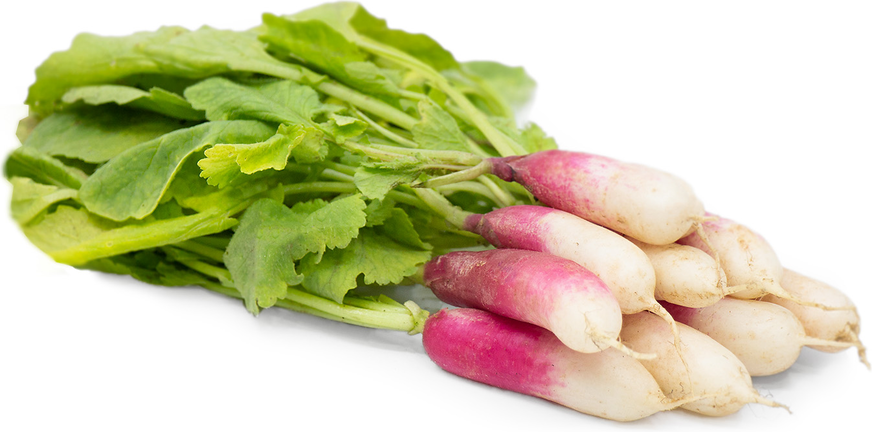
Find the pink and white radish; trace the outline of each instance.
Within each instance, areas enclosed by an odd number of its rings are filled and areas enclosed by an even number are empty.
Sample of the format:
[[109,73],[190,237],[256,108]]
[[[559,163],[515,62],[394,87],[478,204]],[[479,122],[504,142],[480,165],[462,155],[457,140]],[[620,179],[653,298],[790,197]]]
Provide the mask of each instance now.
[[667,324],[650,313],[644,312],[624,317],[621,337],[624,343],[636,350],[655,353],[656,359],[641,362],[652,375],[668,398],[679,399],[698,394],[709,396],[684,404],[680,408],[710,416],[722,416],[735,413],[748,403],[757,403],[775,407],[781,405],[762,397],[752,386],[752,379],[743,363],[730,351],[710,337],[684,324],[679,324],[681,339],[684,347],[682,360],[672,343],[672,332]]
[[622,319],[620,306],[608,287],[594,274],[575,262],[546,253],[515,249],[494,249],[481,251],[459,251],[437,256],[423,267],[423,283],[443,302],[456,306],[484,309],[494,313],[549,329],[568,347],[581,352],[597,352],[612,346],[627,350],[618,341]]
[[671,322],[669,315],[656,301],[654,295],[656,282],[654,269],[645,253],[621,235],[564,211],[547,207],[527,205],[518,205],[495,210],[485,214],[473,214],[467,217],[464,223],[465,229],[483,236],[489,243],[499,248],[512,248],[544,252],[574,261],[592,272],[604,282],[612,292],[620,305],[622,314],[631,314],[647,310],[656,313]]
[[851,347],[852,343],[829,341],[807,336],[800,321],[787,309],[774,303],[726,297],[712,305],[702,308],[690,308],[664,303],[665,307],[677,321],[701,331],[724,346],[739,358],[746,367],[751,376],[764,376],[776,374],[789,368],[797,359],[803,346],[817,345],[835,347]]
[[628,238],[647,255],[655,272],[656,281],[654,298],[688,307],[704,307],[713,304],[725,296],[744,287],[728,287],[725,274],[713,257],[695,247],[676,244],[662,245],[651,245],[634,239]]
[[[791,270],[785,268],[781,283],[785,290],[793,296],[842,308],[841,310],[823,310],[819,308],[800,305],[793,301],[770,295],[765,296],[763,300],[783,306],[792,312],[799,320],[808,336],[824,340],[844,342],[853,344],[858,349],[858,353],[863,363],[870,366],[865,354],[865,348],[859,339],[860,325],[859,315],[853,303],[844,293],[829,285]],[[808,345],[811,348],[827,352],[837,352],[848,347]]]
[[639,361],[615,349],[609,349],[595,353],[580,353],[569,348],[548,330],[488,312],[474,309],[441,310],[426,320],[423,334],[423,345],[429,357],[444,370],[469,379],[508,390],[545,399],[594,416],[621,421],[637,420],[661,411],[672,409],[690,400],[672,400],[664,396],[657,383]]
[[728,285],[737,288],[744,287],[745,289],[733,292],[731,296],[742,299],[758,299],[768,294],[779,297],[792,300],[800,304],[828,309],[835,307],[798,298],[785,291],[780,283],[783,275],[783,268],[774,250],[764,238],[743,225],[708,213],[707,218],[700,226],[699,230],[679,240],[679,244],[688,245],[704,251],[716,259],[724,271]]
[[559,150],[550,150],[522,156],[489,159],[492,173],[503,180],[516,182],[523,185],[541,202],[551,207],[563,210],[600,225],[650,244],[669,244],[688,234],[704,214],[703,205],[687,183],[673,175],[645,166],[623,162],[597,155]]

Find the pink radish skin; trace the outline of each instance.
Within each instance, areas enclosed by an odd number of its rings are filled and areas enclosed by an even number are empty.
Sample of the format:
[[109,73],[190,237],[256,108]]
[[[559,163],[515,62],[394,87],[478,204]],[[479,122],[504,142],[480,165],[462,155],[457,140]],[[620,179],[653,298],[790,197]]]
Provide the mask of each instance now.
[[[860,330],[860,322],[858,313],[852,301],[843,293],[834,287],[791,270],[785,268],[781,283],[785,290],[793,296],[838,307],[843,307],[843,310],[834,310],[828,311],[818,308],[800,305],[793,301],[770,295],[765,296],[763,300],[783,306],[792,312],[799,320],[808,336],[824,340],[854,343],[864,364],[869,365],[865,355],[865,349],[858,337]],[[810,348],[828,352],[838,352],[847,347],[840,347],[809,345]]]
[[495,249],[482,251],[458,251],[436,257],[424,266],[423,281],[439,299],[454,306],[477,308],[549,329],[570,348],[582,352],[597,352],[609,347],[618,345],[622,317],[619,305],[609,289],[597,276],[575,262],[546,253],[511,249]]
[[800,322],[789,310],[773,303],[751,300],[743,300],[726,297],[713,305],[702,308],[688,308],[663,302],[664,306],[677,321],[699,330],[729,349],[744,364],[751,376],[768,376],[784,371],[794,363],[799,355],[802,347],[808,345],[851,346],[851,344],[821,340],[806,335]]
[[671,328],[658,317],[646,312],[625,316],[621,337],[625,344],[634,349],[657,354],[656,360],[643,360],[642,363],[655,379],[667,397],[675,400],[697,394],[711,395],[683,405],[679,408],[710,416],[725,416],[736,412],[749,403],[758,403],[770,406],[781,406],[759,395],[752,385],[752,379],[743,363],[730,351],[710,337],[684,324],[679,324],[681,339],[684,346],[683,354],[686,365],[679,356],[672,342]]
[[655,272],[656,279],[655,292],[655,298],[683,306],[696,308],[708,306],[715,303],[732,291],[727,286],[725,273],[713,258],[702,250],[694,247],[676,244],[662,245],[652,245],[630,238],[629,240],[642,250],[648,257]]
[[688,234],[704,212],[703,206],[686,182],[670,174],[645,166],[627,163],[596,155],[558,150],[550,150],[523,156],[490,159],[492,173],[503,180],[516,182],[524,186],[539,200],[548,206],[566,211],[600,225],[650,244],[669,244]]
[[654,298],[655,273],[647,256],[627,239],[609,230],[564,211],[541,206],[519,205],[495,210],[483,215],[473,214],[465,220],[465,229],[483,236],[489,243],[499,248],[513,248],[544,252],[574,261],[595,274],[607,285],[617,299],[623,314],[629,314],[660,307]]
[[585,354],[570,349],[546,329],[475,309],[441,310],[427,320],[423,333],[423,345],[429,357],[443,369],[453,374],[496,387],[545,399],[594,416],[620,421],[630,421],[640,419],[658,412],[674,408],[687,400],[673,401],[666,398],[651,375],[637,360],[614,349]]

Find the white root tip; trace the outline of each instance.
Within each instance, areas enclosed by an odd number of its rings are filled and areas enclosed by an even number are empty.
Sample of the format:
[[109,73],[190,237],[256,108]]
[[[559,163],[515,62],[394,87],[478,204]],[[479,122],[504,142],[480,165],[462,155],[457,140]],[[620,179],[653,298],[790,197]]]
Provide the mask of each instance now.
[[[800,340],[802,345],[809,346],[811,345],[816,346],[828,347],[837,348],[843,348],[857,347],[859,352],[862,346],[859,342],[851,341],[836,341],[817,338],[811,337],[806,336]],[[865,358],[865,348],[863,348],[864,353],[862,358]]]
[[836,306],[828,305],[795,297],[787,291],[777,282],[764,283],[764,291],[768,294],[790,301],[802,306],[812,307],[827,311],[856,311],[856,307],[852,305],[850,306]]
[[653,353],[641,353],[633,350],[628,347],[618,340],[610,340],[605,339],[601,340],[597,340],[597,344],[601,343],[617,350],[629,356],[638,360],[651,360],[656,359],[657,355]]
[[781,408],[786,410],[790,415],[792,412],[788,406],[774,401],[766,398],[756,393],[755,396],[751,402],[771,407],[776,408]]
[[689,392],[693,394],[693,387],[689,364],[687,362],[685,358],[680,336],[678,324],[663,306],[656,302],[654,302],[648,310],[666,321],[670,325],[673,336],[673,345],[675,346],[676,352],[685,369],[685,372],[687,376],[687,382],[689,385]]
[[868,369],[872,370],[872,366],[869,362],[866,355],[866,348],[859,339],[857,332],[853,328],[849,328],[846,334],[848,335],[850,342],[854,343],[857,349],[860,360]]

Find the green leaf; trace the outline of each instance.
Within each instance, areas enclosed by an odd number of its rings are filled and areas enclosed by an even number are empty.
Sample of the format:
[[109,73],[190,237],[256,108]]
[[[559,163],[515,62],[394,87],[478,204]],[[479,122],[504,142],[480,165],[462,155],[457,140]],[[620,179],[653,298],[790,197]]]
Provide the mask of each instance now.
[[8,156],[4,168],[4,173],[7,178],[17,177],[28,177],[40,183],[75,189],[79,189],[88,176],[80,170],[66,165],[58,160],[34,148],[23,146],[17,148]]
[[462,68],[464,72],[478,79],[484,89],[484,93],[501,98],[506,103],[514,109],[521,108],[531,100],[537,84],[526,72],[522,67],[512,67],[491,61],[473,61],[463,63]]
[[[274,81],[256,85],[242,85],[224,78],[211,78],[187,89],[184,96],[197,108],[205,110],[210,120],[250,119],[293,126],[299,125],[311,129],[315,129],[331,136],[339,143],[363,133],[367,127],[366,123],[356,118],[338,115],[345,108],[322,103],[316,91],[310,87],[286,80]],[[326,121],[319,123],[322,116]]]
[[419,176],[420,172],[417,168],[403,169],[397,169],[379,168],[362,166],[356,169],[354,176],[354,185],[368,198],[378,200],[384,199],[387,193],[402,184],[408,184],[416,180]]
[[185,96],[195,108],[206,111],[206,117],[211,121],[226,120],[259,120],[272,123],[295,124],[303,124],[313,127],[317,126],[312,119],[318,114],[325,112],[325,107],[320,101],[318,94],[312,88],[286,80],[276,81],[258,85],[242,85],[221,77],[209,78],[185,90]]
[[[205,26],[193,31],[185,31],[172,38],[146,41],[138,46],[138,51],[160,66],[161,72],[184,77],[197,78],[237,71],[258,72],[288,78],[287,74],[304,75],[300,68],[281,61],[268,54],[254,32],[242,32],[215,29]],[[317,82],[324,78],[310,73],[309,78]]]
[[337,80],[367,93],[394,96],[399,95],[399,87],[379,67],[368,61],[368,55],[361,51],[340,32],[326,22],[305,16],[280,17],[272,14],[264,14],[261,40],[269,44],[271,48],[300,60],[328,74]]
[[414,248],[424,250],[429,250],[433,247],[422,241],[409,216],[402,208],[392,207],[390,216],[377,231],[387,236],[399,243]]
[[313,257],[305,257],[301,263],[300,272],[305,275],[302,286],[312,293],[341,303],[345,295],[348,291],[357,287],[357,277],[362,274],[364,283],[384,285],[398,283],[417,271],[417,267],[430,259],[430,252],[412,249],[378,233],[373,228],[362,228],[357,237],[345,248],[326,251],[320,261]]
[[541,128],[534,123],[529,123],[523,130],[519,130],[513,120],[499,117],[491,117],[490,122],[501,131],[523,147],[525,151],[530,153],[547,150],[556,149],[557,147],[556,141],[552,138],[547,136]]
[[100,105],[111,103],[154,112],[173,118],[197,121],[205,120],[204,114],[200,111],[193,108],[188,101],[176,94],[156,87],[152,88],[147,92],[134,87],[119,85],[95,85],[72,88],[63,95],[62,102],[66,104],[73,104],[79,101],[89,105]]
[[144,44],[164,42],[188,31],[180,27],[164,27],[155,32],[139,32],[128,36],[116,37],[105,37],[86,33],[76,36],[69,50],[54,53],[36,69],[36,80],[29,90],[26,103],[38,112],[45,114],[52,112],[56,107],[56,103],[67,90],[74,87],[115,82],[119,79],[130,75],[162,72],[160,65],[146,54],[136,49]]
[[14,177],[10,179],[13,187],[11,203],[11,212],[14,219],[20,224],[26,224],[44,211],[53,204],[77,197],[77,190],[36,183],[32,179],[24,177]]
[[207,123],[169,133],[159,138],[136,146],[122,153],[98,169],[81,187],[80,198],[89,210],[101,216],[118,221],[130,218],[141,219],[150,214],[160,202],[170,183],[184,161],[191,155],[209,146],[220,143],[247,143],[265,140],[274,134],[274,129],[255,121],[221,121]]
[[121,225],[94,215],[83,209],[76,209],[60,204],[54,212],[48,214],[37,223],[25,225],[22,229],[30,241],[58,262],[76,266],[93,260],[140,250],[176,243],[197,237],[222,232],[236,225],[237,220],[230,217],[227,210],[217,210],[164,220],[158,220],[137,224]]
[[225,263],[232,276],[236,287],[242,295],[247,309],[257,315],[261,309],[273,306],[277,299],[284,297],[288,285],[298,285],[303,277],[296,272],[295,261],[309,254],[313,254],[311,259],[317,261],[327,248],[343,248],[358,235],[358,230],[366,224],[365,203],[360,196],[354,195],[328,203],[321,200],[300,203],[289,209],[281,203],[266,199],[259,200],[246,210],[226,250]]
[[466,137],[459,127],[455,119],[446,111],[437,105],[429,101],[421,101],[418,106],[422,119],[412,129],[414,141],[420,145],[422,149],[462,151],[469,151]]
[[373,16],[360,5],[356,5],[354,13],[349,20],[350,24],[359,34],[364,35],[374,40],[398,49],[429,65],[438,71],[459,68],[458,63],[450,52],[444,48],[428,35],[410,33],[400,30],[389,28],[385,20]]
[[367,219],[366,227],[372,227],[384,224],[392,215],[395,202],[390,199],[379,200],[377,199],[372,199],[365,210]]
[[532,153],[540,151],[550,150],[559,148],[556,142],[553,138],[547,136],[543,130],[536,124],[531,122],[528,126],[521,131],[521,136],[518,141],[528,152]]
[[153,113],[115,107],[88,107],[57,112],[42,120],[34,129],[24,144],[47,154],[62,156],[91,163],[103,163],[128,149],[183,127],[186,123]]
[[307,130],[300,126],[290,130],[281,127],[277,134],[262,142],[249,144],[219,144],[205,151],[206,158],[202,159],[198,162],[199,167],[203,170],[201,176],[207,179],[208,184],[223,188],[235,181],[244,175],[248,175],[269,169],[277,170],[283,170],[286,166],[293,149],[311,134],[317,135],[319,131]]

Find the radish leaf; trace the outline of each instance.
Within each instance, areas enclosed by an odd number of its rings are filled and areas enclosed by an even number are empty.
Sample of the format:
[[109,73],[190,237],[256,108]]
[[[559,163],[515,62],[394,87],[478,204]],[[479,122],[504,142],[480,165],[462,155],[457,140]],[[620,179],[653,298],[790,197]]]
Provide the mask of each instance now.
[[310,260],[318,261],[326,249],[346,247],[353,238],[358,237],[358,230],[366,224],[365,204],[361,197],[355,195],[329,202],[318,200],[298,204],[291,208],[273,200],[261,199],[247,209],[226,250],[225,263],[231,274],[236,287],[243,297],[247,310],[256,315],[261,309],[273,306],[277,300],[284,297],[288,285],[298,285],[304,277],[296,272],[295,261],[311,253]]

